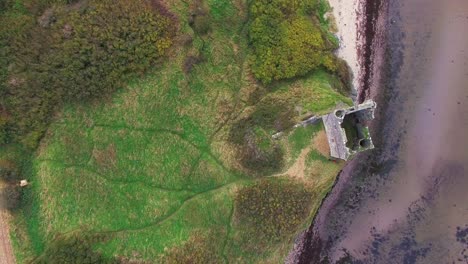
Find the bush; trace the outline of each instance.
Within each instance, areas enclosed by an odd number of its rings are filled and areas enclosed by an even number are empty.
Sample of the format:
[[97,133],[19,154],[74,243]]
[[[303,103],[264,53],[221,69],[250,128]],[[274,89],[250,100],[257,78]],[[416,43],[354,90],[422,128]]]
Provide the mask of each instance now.
[[21,180],[21,174],[18,169],[15,163],[9,160],[2,159],[1,161],[0,159],[0,181],[3,181],[9,183],[17,183]]
[[73,236],[58,238],[56,239],[50,244],[42,256],[31,263],[37,264],[61,264],[65,263],[84,264],[118,264],[119,260],[106,258],[92,248],[93,244],[99,241],[100,238],[93,238],[85,236],[80,236],[76,234],[71,235]]
[[259,242],[266,241],[279,241],[286,235],[294,233],[307,217],[310,211],[310,206],[312,198],[312,193],[306,190],[302,184],[284,180],[271,180],[262,179],[252,186],[245,187],[238,191],[235,198],[236,217],[241,225],[247,227],[246,231],[253,232],[248,234],[251,239]]
[[266,130],[271,133],[282,131],[292,127],[295,121],[294,118],[296,114],[293,109],[294,105],[294,101],[289,98],[279,98],[272,96],[267,96],[261,101],[257,104],[254,112],[251,117],[254,123],[255,124],[260,126]]
[[9,183],[17,183],[21,180],[21,176],[20,175],[16,170],[12,170],[1,168],[0,169],[0,180],[2,180]]
[[351,82],[352,78],[352,74],[348,65],[345,61],[339,58],[335,58],[334,64],[336,65],[334,72],[337,74],[341,82],[341,84],[339,84],[335,85],[335,86],[340,93],[345,94],[349,94],[351,90],[352,84]]
[[204,61],[204,60],[203,56],[199,54],[200,55],[190,55],[186,57],[184,61],[183,70],[185,74],[189,74],[193,69],[194,67]]
[[165,256],[160,259],[157,263],[172,264],[199,264],[222,263],[223,261],[220,256],[219,252],[214,251],[219,246],[214,244],[216,239],[210,237],[212,232],[209,232],[209,235],[205,235],[200,232],[194,232],[190,239],[180,246],[176,246],[171,248],[165,252]]
[[254,110],[251,115],[246,118],[239,120],[236,124],[231,127],[230,138],[231,142],[238,145],[237,152],[237,157],[241,164],[252,173],[258,175],[268,175],[280,171],[284,165],[284,151],[282,146],[271,137],[274,133],[288,129],[294,125],[296,114],[294,110],[294,99],[289,96],[272,96],[268,95],[256,105]]
[[284,150],[278,143],[273,140],[270,134],[258,127],[254,127],[253,129],[246,131],[244,142],[239,157],[244,167],[250,170],[253,174],[262,175],[268,175],[280,171],[284,165]]
[[[167,11],[153,1],[137,0],[104,0],[102,1],[89,1],[88,5],[83,4],[78,8],[66,5],[57,5],[46,10],[53,18],[42,27],[35,23],[36,17],[30,20],[26,26],[20,31],[15,28],[0,32],[0,43],[8,43],[8,69],[3,95],[0,99],[0,106],[4,106],[9,114],[8,125],[14,141],[21,142],[25,145],[34,148],[44,132],[53,114],[65,102],[81,102],[111,94],[130,77],[143,74],[157,63],[172,43],[173,24]],[[35,5],[45,5],[43,1],[38,1]],[[63,1],[52,1],[59,4]]]
[[6,203],[6,207],[7,209],[12,211],[16,210],[20,207],[21,201],[22,192],[20,187],[15,185],[8,185],[3,189],[3,193]]
[[277,172],[283,168],[284,164],[284,150],[277,142],[273,140],[270,134],[260,126],[256,124],[251,117],[247,119],[242,119],[232,126],[230,133],[229,140],[234,144],[238,145],[236,154],[238,159],[244,168],[248,169],[251,174],[260,176],[267,175]]
[[324,56],[332,56],[332,52],[335,47],[328,39],[327,34],[323,33],[319,25],[305,15],[318,8],[316,1],[308,0],[297,0],[293,1],[279,0],[261,0],[254,1],[250,8],[251,16],[249,35],[254,51],[254,58],[252,68],[255,77],[264,83],[269,83],[275,80],[279,80],[298,76],[302,76],[322,65]]
[[189,20],[189,24],[193,29],[196,34],[203,35],[208,34],[211,29],[211,18],[208,7],[206,5],[203,1],[204,0],[196,0],[192,2],[192,3],[190,10],[191,15]]
[[6,124],[7,126],[6,118],[4,117],[2,117],[2,112],[0,108],[0,145],[5,144],[7,141],[7,137]]

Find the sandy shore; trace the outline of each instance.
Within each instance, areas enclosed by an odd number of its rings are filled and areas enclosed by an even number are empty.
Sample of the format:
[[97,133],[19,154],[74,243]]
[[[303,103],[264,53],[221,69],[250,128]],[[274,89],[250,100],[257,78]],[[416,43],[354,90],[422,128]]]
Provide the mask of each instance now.
[[[360,13],[361,4],[362,0],[328,0],[332,8],[332,14],[335,19],[335,21],[338,31],[336,34],[340,42],[340,46],[336,53],[341,58],[347,62],[353,75],[352,86],[353,84],[353,90],[356,91],[359,86],[360,67],[358,59],[358,49],[362,40],[362,39],[358,34],[358,16]],[[358,94],[354,93],[353,98]]]

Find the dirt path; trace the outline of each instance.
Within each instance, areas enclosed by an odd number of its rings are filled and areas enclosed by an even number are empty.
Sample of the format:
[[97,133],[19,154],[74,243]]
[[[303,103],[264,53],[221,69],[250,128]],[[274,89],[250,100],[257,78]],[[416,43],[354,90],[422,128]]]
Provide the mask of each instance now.
[[310,146],[302,150],[295,162],[289,167],[287,171],[269,176],[267,177],[276,177],[287,176],[295,178],[304,179],[305,177],[305,161],[307,156],[312,149]]
[[329,156],[329,146],[327,141],[327,137],[324,131],[319,131],[312,139],[309,145],[301,151],[299,155],[292,165],[284,172],[273,175],[269,177],[274,177],[287,176],[300,179],[305,179],[306,160],[309,153],[313,150],[312,146],[314,146],[318,152],[325,156],[325,157]]
[[288,169],[286,172],[275,175],[276,176],[282,176],[287,175],[291,177],[298,178],[302,179],[305,178],[305,161],[307,156],[310,152],[313,149],[309,146],[302,150],[297,159]]
[[[5,202],[2,195],[0,195],[0,264],[12,264],[16,263],[13,252],[9,235],[9,224],[8,226],[9,215],[5,208]],[[2,192],[3,188],[2,184],[0,182],[0,193]]]

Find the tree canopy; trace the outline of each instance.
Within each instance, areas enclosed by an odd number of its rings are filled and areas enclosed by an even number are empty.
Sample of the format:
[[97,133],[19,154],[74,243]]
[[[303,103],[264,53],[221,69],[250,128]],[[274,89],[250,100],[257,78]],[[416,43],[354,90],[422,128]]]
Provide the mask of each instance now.
[[331,66],[329,59],[336,46],[322,30],[318,23],[318,19],[314,18],[314,10],[318,8],[319,1],[309,0],[296,0],[292,1],[280,0],[260,0],[252,2],[250,9],[251,17],[249,35],[254,52],[252,69],[255,77],[264,83],[269,83],[275,80],[291,78],[298,76],[302,76],[322,65],[326,67]]

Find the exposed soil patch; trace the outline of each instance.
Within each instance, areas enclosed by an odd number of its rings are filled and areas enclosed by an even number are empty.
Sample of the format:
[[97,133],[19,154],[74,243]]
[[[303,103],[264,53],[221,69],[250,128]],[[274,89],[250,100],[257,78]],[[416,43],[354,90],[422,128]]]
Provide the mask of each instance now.
[[328,143],[328,139],[325,131],[324,130],[320,130],[322,131],[319,131],[314,139],[314,145],[318,152],[324,156],[325,157],[331,156],[330,155],[330,148]]
[[305,163],[306,159],[312,148],[309,146],[302,150],[297,159],[291,167],[284,173],[281,175],[288,175],[291,177],[303,179],[305,178]]

